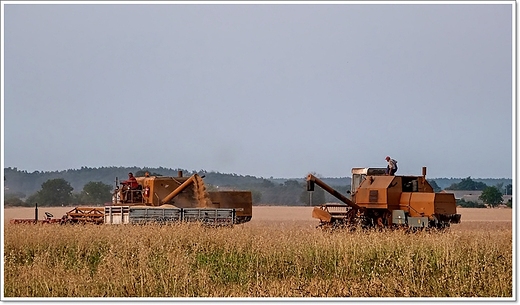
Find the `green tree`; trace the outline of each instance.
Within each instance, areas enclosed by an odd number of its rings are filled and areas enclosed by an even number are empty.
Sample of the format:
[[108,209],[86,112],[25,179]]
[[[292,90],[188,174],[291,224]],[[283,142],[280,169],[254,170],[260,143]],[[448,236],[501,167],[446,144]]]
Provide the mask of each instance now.
[[481,182],[476,182],[472,180],[470,176],[466,178],[462,179],[462,181],[458,183],[455,183],[445,189],[449,190],[484,190],[487,186],[485,183]]
[[69,182],[61,178],[56,179],[50,179],[45,182],[41,185],[41,189],[35,194],[29,197],[26,201],[32,206],[36,201],[39,206],[46,206],[67,205],[71,202],[73,197],[72,194],[73,189]]
[[464,208],[486,208],[486,205],[476,202],[470,201],[466,201],[463,199],[458,199],[457,201],[457,205]]
[[479,199],[490,206],[495,207],[502,203],[503,201],[502,194],[499,189],[495,186],[491,186],[485,188],[482,193],[479,197]]
[[112,186],[101,182],[90,182],[85,185],[81,193],[82,202],[89,203],[100,204],[111,201],[112,193]]
[[87,197],[86,199],[82,191],[81,193],[73,193],[72,195],[71,202],[77,203],[80,204],[84,204],[88,202]]

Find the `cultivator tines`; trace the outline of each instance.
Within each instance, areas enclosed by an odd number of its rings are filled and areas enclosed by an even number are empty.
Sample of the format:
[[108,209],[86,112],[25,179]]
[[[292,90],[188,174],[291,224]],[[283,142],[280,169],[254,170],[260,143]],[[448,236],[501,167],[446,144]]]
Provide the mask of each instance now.
[[102,224],[104,221],[104,207],[77,207],[72,210],[66,213],[62,220],[66,223],[89,223]]
[[43,220],[27,219],[11,219],[10,222],[12,224],[44,224],[59,223],[62,221],[59,219],[50,219],[48,218]]

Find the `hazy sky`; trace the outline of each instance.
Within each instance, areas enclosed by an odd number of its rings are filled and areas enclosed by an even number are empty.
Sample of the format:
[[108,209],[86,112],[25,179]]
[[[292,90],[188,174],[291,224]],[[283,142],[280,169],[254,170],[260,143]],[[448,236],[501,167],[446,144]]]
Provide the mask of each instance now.
[[265,177],[303,177],[311,171],[326,177],[350,176],[351,167],[386,167],[385,155],[398,159],[399,174],[420,175],[422,166],[428,166],[428,177],[511,178],[513,173],[513,65],[514,1],[455,4],[447,2],[377,3],[337,2],[333,4],[233,3],[210,4],[199,2],[122,3],[80,2],[37,4],[3,1],[2,83],[3,165],[29,171],[54,171],[83,167],[126,166],[180,168]]

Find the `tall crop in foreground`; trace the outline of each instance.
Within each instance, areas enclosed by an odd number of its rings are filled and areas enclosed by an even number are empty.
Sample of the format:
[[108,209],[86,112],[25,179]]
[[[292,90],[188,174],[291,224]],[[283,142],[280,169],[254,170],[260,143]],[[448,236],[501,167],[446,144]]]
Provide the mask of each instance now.
[[273,297],[512,297],[512,229],[460,231],[454,230],[443,233],[363,232],[352,233],[340,232],[327,233],[313,228],[306,229],[265,226],[239,226],[232,228],[208,228],[194,224],[159,225],[71,226],[13,225],[5,224],[4,297]]

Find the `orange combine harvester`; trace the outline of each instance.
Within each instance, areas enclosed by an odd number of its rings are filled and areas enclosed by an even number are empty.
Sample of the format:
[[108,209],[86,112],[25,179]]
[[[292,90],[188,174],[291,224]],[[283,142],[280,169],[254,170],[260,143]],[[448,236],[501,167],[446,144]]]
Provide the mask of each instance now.
[[385,168],[352,168],[351,190],[346,193],[352,195],[350,199],[335,190],[310,173],[307,177],[307,190],[313,192],[315,183],[332,195],[339,199],[344,204],[326,204],[313,208],[312,217],[320,220],[319,227],[364,227],[395,228],[399,227],[416,228],[436,228],[441,229],[449,227],[451,223],[460,223],[461,215],[457,214],[455,196],[450,193],[435,193],[426,179],[426,167],[423,167],[421,176],[391,176],[385,174]]

